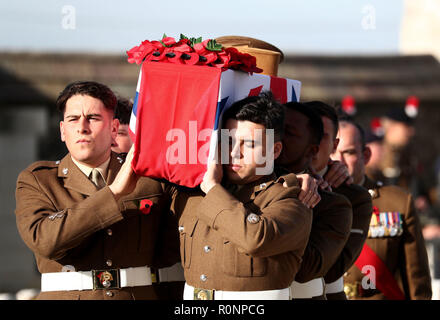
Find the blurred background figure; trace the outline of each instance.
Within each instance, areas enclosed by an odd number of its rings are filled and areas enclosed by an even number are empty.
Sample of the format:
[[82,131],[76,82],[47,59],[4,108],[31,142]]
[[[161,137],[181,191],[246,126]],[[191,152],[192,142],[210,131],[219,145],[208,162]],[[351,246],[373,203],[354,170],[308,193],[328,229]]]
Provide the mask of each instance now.
[[366,166],[366,174],[369,176],[375,176],[376,172],[380,171],[380,166],[381,160],[383,156],[383,129],[380,122],[380,118],[373,118],[370,124],[370,127],[365,130],[365,141],[366,145],[371,151],[371,156],[369,161]]
[[[383,156],[380,165],[380,176],[378,178],[386,184],[398,185],[408,190],[413,191],[415,180],[417,173],[417,160],[412,150],[411,140],[415,133],[414,123],[417,115],[415,111],[411,112],[408,110],[417,110],[418,106],[418,99],[414,97],[409,97],[405,107],[396,107],[389,110],[381,120],[381,123],[384,131],[383,142]],[[412,109],[408,103],[412,103]]]
[[377,181],[381,181],[386,185],[396,185],[402,187],[412,194],[415,200],[415,205],[417,210],[421,216],[423,224],[426,224],[423,217],[432,215],[432,205],[435,200],[432,196],[432,182],[428,182],[426,178],[429,173],[419,159],[419,155],[413,139],[416,133],[415,126],[419,108],[419,99],[413,95],[407,98],[405,107],[396,107],[390,108],[386,114],[380,118],[375,118],[371,121],[370,128],[366,134],[366,141],[372,150],[372,160],[368,167],[367,172],[368,176]]
[[116,139],[112,145],[112,151],[121,154],[121,153],[126,154],[129,150],[133,143],[129,135],[129,125],[133,104],[130,100],[122,97],[118,97],[118,101],[115,113],[115,118],[119,120],[120,123]]

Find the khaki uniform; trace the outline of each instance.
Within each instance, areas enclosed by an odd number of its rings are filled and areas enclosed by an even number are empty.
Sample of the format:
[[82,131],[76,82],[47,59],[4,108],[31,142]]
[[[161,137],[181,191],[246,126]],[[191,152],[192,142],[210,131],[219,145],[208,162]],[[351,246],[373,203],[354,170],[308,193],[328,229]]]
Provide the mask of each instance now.
[[[392,236],[385,236],[372,238],[371,232],[366,241],[366,243],[384,263],[396,280],[398,285],[407,299],[431,299],[431,283],[426,250],[423,238],[411,195],[406,192],[401,188],[393,186],[382,186],[367,178],[364,185],[369,191],[372,196],[373,206],[377,208],[380,213],[395,212],[399,213],[402,224],[402,232]],[[377,289],[362,288],[362,280],[364,276],[358,268],[354,264],[349,270],[344,278],[345,287],[344,288],[349,299],[377,299],[386,300],[385,295]],[[374,226],[370,225],[370,230]]]
[[[84,271],[147,266],[152,266],[156,248],[156,237],[159,228],[161,212],[168,207],[160,183],[148,178],[139,178],[135,191],[116,201],[108,186],[99,190],[79,169],[68,155],[59,162],[45,161],[36,162],[20,173],[17,183],[16,196],[16,218],[18,230],[25,243],[34,252],[39,272],[44,273],[58,273],[64,271]],[[156,299],[157,296],[151,285],[108,290],[95,290],[47,291],[40,294],[37,299]],[[122,160],[112,153],[107,176],[107,185],[112,182],[120,168]],[[151,206],[143,215],[139,209],[141,201],[147,199]]]
[[343,283],[341,278],[346,271],[351,267],[358,257],[361,252],[367,236],[372,212],[372,201],[369,192],[364,188],[355,184],[348,185],[344,184],[339,187],[332,190],[336,193],[344,195],[351,202],[353,215],[351,230],[349,237],[339,257],[324,277],[326,284],[334,283],[336,281],[340,280],[340,291],[334,292],[328,292],[326,289],[326,296],[328,300],[347,300],[343,288]]
[[195,288],[212,289],[226,291],[256,291],[285,289],[289,287],[299,267],[311,228],[312,214],[297,198],[300,189],[297,184],[293,187],[286,188],[282,186],[283,179],[275,180],[275,175],[264,177],[256,182],[245,185],[232,195],[221,185],[216,185],[204,196],[201,191],[175,193],[172,208],[179,217],[180,251],[187,284]]
[[[313,221],[312,228],[309,240],[303,256],[303,261],[295,279],[298,283],[304,283],[314,279],[324,277],[338,258],[342,251],[349,236],[353,217],[351,205],[348,199],[340,194],[320,190],[321,200],[313,209]],[[312,298],[316,299],[325,299],[324,295]]]

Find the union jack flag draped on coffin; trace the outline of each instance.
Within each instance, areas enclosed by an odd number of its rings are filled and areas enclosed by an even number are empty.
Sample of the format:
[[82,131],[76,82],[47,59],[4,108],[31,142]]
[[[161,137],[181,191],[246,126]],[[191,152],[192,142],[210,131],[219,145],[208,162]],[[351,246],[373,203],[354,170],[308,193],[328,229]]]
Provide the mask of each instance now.
[[232,103],[251,95],[257,95],[264,90],[271,90],[276,98],[282,103],[299,100],[301,83],[299,81],[258,74],[251,75],[240,71],[227,70],[222,72],[220,68],[144,61],[142,65],[138,80],[130,124],[130,134],[134,142],[135,148],[132,166],[137,174],[154,178],[163,178],[173,183],[191,188],[200,184],[206,171],[206,165],[213,156],[217,139],[212,138],[217,136],[222,114]]

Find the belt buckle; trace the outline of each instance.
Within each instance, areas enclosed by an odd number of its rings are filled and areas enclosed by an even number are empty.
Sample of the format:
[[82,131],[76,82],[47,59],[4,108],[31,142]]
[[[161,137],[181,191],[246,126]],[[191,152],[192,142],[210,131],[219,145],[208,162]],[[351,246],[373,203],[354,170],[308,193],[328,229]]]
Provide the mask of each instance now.
[[120,289],[120,276],[119,269],[110,269],[106,270],[92,270],[93,284],[93,290],[102,289]]
[[150,267],[151,277],[152,283],[160,283],[159,273],[159,269],[153,268]]
[[351,284],[353,283],[345,283],[344,286],[344,291],[348,299],[360,297],[359,296],[358,284],[357,283]]
[[214,300],[214,290],[208,289],[194,288],[194,300]]

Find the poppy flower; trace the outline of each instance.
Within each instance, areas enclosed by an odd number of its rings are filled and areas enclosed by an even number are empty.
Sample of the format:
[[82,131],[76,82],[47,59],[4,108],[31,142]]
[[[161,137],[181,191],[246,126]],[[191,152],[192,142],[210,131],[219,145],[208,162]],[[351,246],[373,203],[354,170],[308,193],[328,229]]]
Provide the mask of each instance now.
[[185,53],[189,53],[193,51],[191,47],[188,45],[184,43],[173,47],[174,51],[176,52]]
[[210,39],[209,39],[202,42],[194,44],[193,48],[194,48],[195,52],[201,57],[198,64],[201,65],[210,65],[219,58],[217,52],[208,49],[207,46]]
[[181,58],[182,60],[185,64],[194,65],[198,63],[200,58],[198,54],[195,52],[190,52],[182,54]]
[[193,50],[191,47],[188,39],[182,39],[173,46],[174,50],[175,51],[182,52],[186,53],[194,51]]
[[173,51],[173,48],[169,47],[164,47],[163,46],[162,51],[158,50],[151,55],[150,57],[150,61],[162,61],[167,59],[167,58],[166,54]]
[[231,48],[227,48],[224,50],[230,54],[230,60],[228,66],[228,68],[241,70],[247,72],[251,74],[254,72],[257,73],[261,73],[263,70],[257,67],[256,66],[256,58],[250,54],[239,52],[236,48],[230,47]]
[[149,199],[141,199],[139,205],[139,209],[142,213],[143,214],[149,214],[153,205],[153,202]]
[[150,42],[156,49],[161,50],[163,49],[163,44],[159,41],[158,41],[155,40]]
[[133,63],[140,64],[147,55],[154,51],[154,47],[148,40],[143,42],[142,42],[140,46],[136,46],[131,49],[127,52],[128,57],[128,61],[129,63]]
[[143,58],[140,58],[141,54],[142,54],[139,49],[139,46],[136,46],[130,49],[131,50],[126,51],[128,57],[127,59],[129,63],[133,63],[140,64]]
[[181,59],[182,52],[174,51],[169,51],[165,56],[167,57],[167,61],[172,63],[179,64],[184,64],[184,63]]
[[193,48],[196,53],[200,55],[204,55],[209,53],[209,49],[208,51],[202,41],[201,43],[197,43],[193,45]]
[[217,58],[216,60],[212,62],[212,65],[219,68],[227,68],[228,64],[230,60],[230,56],[227,52],[223,51],[222,51],[217,54]]
[[166,47],[170,47],[176,44],[176,42],[174,38],[172,37],[166,37],[161,40],[161,41]]

